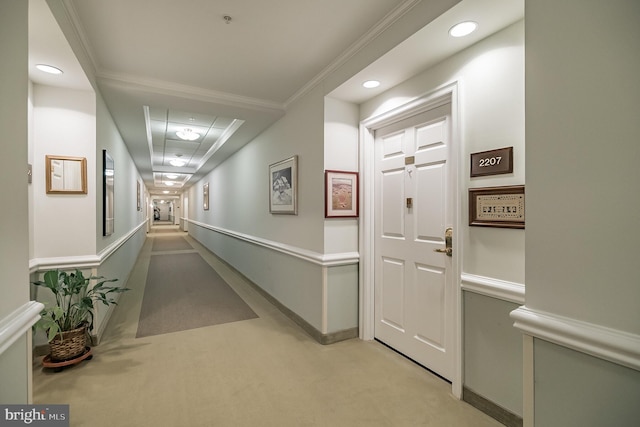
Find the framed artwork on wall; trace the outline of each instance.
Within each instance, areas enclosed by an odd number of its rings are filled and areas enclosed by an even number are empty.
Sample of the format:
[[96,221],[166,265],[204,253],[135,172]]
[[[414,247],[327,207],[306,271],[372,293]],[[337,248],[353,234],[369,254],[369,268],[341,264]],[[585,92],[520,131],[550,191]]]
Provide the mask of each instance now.
[[140,181],[137,181],[137,211],[140,211],[141,209],[141,185]]
[[203,209],[205,210],[209,210],[209,183],[205,183],[203,186]]
[[46,194],[87,194],[87,163],[86,158],[82,157],[59,156],[45,155],[46,169]]
[[103,150],[103,236],[108,236],[114,233],[114,177],[115,173],[114,162],[110,155],[107,152],[107,150]]
[[514,186],[475,188],[469,189],[469,226],[481,226],[507,228],[525,228],[525,189],[523,185]]
[[297,179],[298,155],[289,158],[270,165],[269,168],[269,211],[273,214],[290,214],[297,215]]
[[358,217],[358,173],[341,171],[325,170],[325,217],[330,218],[334,217],[353,218]]

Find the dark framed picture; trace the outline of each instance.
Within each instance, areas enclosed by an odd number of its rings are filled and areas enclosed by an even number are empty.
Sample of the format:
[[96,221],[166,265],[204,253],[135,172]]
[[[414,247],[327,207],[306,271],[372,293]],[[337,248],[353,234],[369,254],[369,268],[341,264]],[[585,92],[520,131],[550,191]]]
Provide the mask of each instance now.
[[269,168],[269,211],[273,214],[290,214],[297,215],[297,183],[298,155],[289,158],[270,165]]
[[137,181],[137,211],[141,211],[141,185],[140,181]]
[[325,170],[325,218],[340,217],[358,217],[358,173],[341,171]]
[[205,183],[203,186],[203,209],[205,210],[209,210],[209,183]]
[[523,185],[516,186],[492,187],[469,189],[469,226],[480,226],[510,228],[525,228],[525,189]]

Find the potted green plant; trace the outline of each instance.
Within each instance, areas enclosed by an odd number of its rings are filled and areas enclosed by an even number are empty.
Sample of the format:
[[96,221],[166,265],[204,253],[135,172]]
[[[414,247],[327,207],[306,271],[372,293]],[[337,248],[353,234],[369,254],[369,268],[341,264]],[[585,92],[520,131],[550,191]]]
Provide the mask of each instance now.
[[[43,281],[31,282],[35,285],[49,289],[55,297],[55,304],[46,304],[41,314],[41,319],[36,323],[35,327],[46,331],[50,349],[50,358],[55,361],[61,361],[70,360],[84,353],[86,349],[87,338],[89,331],[93,330],[94,312],[94,302],[99,301],[106,305],[117,305],[114,295],[129,290],[128,288],[120,287],[105,286],[105,283],[117,281],[119,279],[106,279],[101,276],[85,277],[82,272],[78,269],[70,273],[57,269],[44,272]],[[90,287],[92,279],[98,282]]]

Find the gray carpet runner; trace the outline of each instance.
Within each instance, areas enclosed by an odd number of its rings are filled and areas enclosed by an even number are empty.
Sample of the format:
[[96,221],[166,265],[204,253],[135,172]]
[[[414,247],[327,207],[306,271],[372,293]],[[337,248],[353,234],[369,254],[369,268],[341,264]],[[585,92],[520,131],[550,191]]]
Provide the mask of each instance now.
[[[151,256],[136,337],[152,336],[226,323],[256,318],[256,314],[197,252],[174,254],[155,254]],[[159,238],[155,237],[153,250],[157,251],[156,242],[161,250],[174,250],[183,244],[172,238],[165,237]],[[177,236],[186,244],[191,247],[183,237]]]

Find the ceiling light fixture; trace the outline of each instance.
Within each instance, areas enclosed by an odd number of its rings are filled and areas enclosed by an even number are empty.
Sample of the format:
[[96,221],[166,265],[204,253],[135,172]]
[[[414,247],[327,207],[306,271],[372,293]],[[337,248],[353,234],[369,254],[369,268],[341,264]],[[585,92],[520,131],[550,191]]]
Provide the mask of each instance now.
[[470,34],[476,30],[478,26],[477,22],[471,21],[466,21],[457,24],[450,28],[449,33],[453,37],[463,37]]
[[165,181],[165,185],[169,186],[173,186],[174,184],[175,183],[171,181],[167,181],[166,183]]
[[195,133],[192,129],[188,128],[184,128],[183,130],[179,131],[176,132],[176,134],[180,139],[188,141],[193,141],[199,138],[201,134]]
[[166,178],[170,179],[174,180],[172,179],[177,179],[179,175],[177,174],[165,174]]
[[177,167],[181,167],[185,165],[187,163],[183,160],[179,159],[173,159],[168,162],[173,166]]
[[375,88],[379,86],[380,86],[380,82],[376,80],[368,80],[363,83],[362,86],[366,88]]
[[37,64],[36,67],[38,70],[51,74],[59,75],[64,73],[62,70],[56,67],[50,65],[44,64]]

